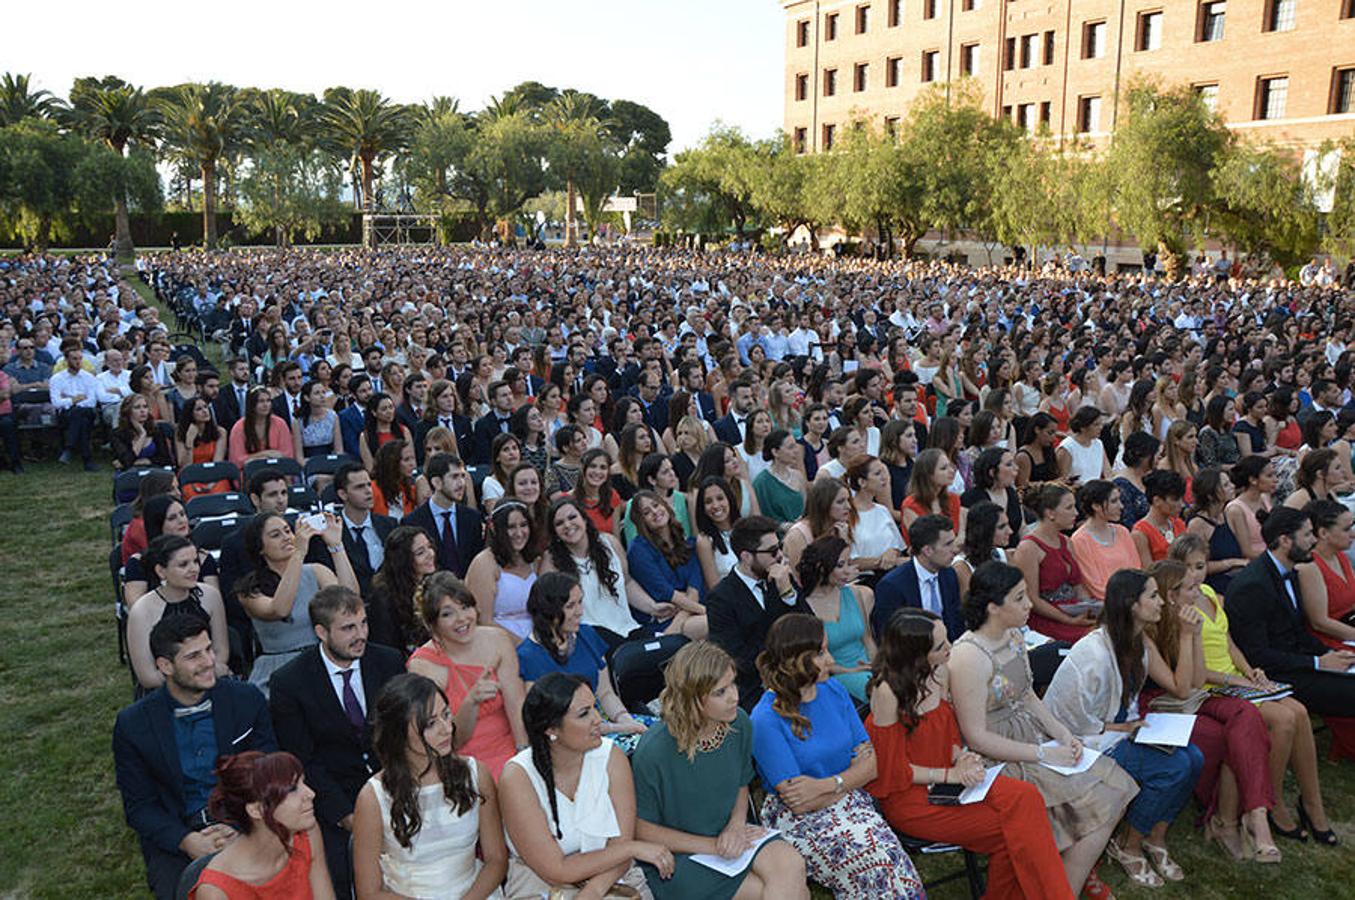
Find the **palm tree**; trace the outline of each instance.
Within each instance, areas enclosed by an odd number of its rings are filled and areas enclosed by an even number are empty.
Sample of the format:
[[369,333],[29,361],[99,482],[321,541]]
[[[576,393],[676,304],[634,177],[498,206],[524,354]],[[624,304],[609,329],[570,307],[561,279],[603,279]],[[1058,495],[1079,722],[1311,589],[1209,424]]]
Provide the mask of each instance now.
[[16,124],[23,119],[28,117],[51,118],[61,107],[61,101],[45,90],[30,90],[30,75],[7,73],[0,77],[0,127]]
[[333,141],[352,154],[361,166],[362,209],[371,213],[374,207],[373,184],[377,159],[385,154],[399,150],[408,144],[411,133],[411,117],[407,108],[394,104],[374,90],[361,89],[354,91],[336,91],[327,98],[323,119]]
[[573,246],[576,239],[575,204],[575,182],[578,175],[579,158],[574,145],[577,139],[600,135],[606,126],[602,120],[604,109],[602,102],[592,95],[568,89],[555,98],[544,110],[545,123],[555,134],[554,147],[556,151],[552,156],[552,166],[562,174],[566,184],[565,240],[566,246]]
[[[124,157],[130,144],[153,148],[161,119],[144,91],[112,77],[100,82],[93,79],[77,79],[71,91],[71,107],[67,117],[72,127],[108,145],[120,158]],[[133,248],[128,212],[126,191],[118,190],[115,196],[116,253],[119,258],[130,258]]]
[[237,88],[216,82],[205,84],[186,84],[170,90],[159,104],[159,111],[163,117],[165,142],[171,153],[196,164],[203,180],[204,239],[207,249],[215,249],[217,238],[216,215],[216,177],[219,164],[230,158],[242,141],[246,125],[246,109],[239,100]]

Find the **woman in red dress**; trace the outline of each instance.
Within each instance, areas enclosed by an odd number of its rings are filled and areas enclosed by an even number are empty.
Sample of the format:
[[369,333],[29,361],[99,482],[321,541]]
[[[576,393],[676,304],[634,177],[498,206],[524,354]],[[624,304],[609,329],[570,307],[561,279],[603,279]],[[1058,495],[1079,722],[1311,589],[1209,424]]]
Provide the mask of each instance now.
[[1350,650],[1349,641],[1355,641],[1355,574],[1346,551],[1352,545],[1352,514],[1342,503],[1324,499],[1315,501],[1307,507],[1317,541],[1311,561],[1297,565],[1300,592],[1309,629],[1323,643],[1336,650]]
[[881,811],[893,827],[917,838],[956,844],[989,857],[987,900],[1026,898],[1073,898],[1040,793],[1033,784],[999,775],[980,802],[962,805],[933,805],[927,794],[930,785],[975,785],[986,778],[981,756],[962,749],[963,740],[948,695],[949,642],[942,621],[928,610],[908,610],[892,618],[883,634],[871,679],[871,712],[865,724],[876,754],[879,775],[866,789],[879,800]]
[[1034,530],[1023,538],[1012,553],[1012,561],[1023,573],[1032,602],[1029,624],[1032,629],[1055,640],[1075,642],[1095,628],[1097,623],[1096,604],[1087,588],[1065,532],[1076,524],[1077,512],[1073,492],[1060,485],[1043,482],[1026,490],[1025,504],[1035,512],[1039,520]]

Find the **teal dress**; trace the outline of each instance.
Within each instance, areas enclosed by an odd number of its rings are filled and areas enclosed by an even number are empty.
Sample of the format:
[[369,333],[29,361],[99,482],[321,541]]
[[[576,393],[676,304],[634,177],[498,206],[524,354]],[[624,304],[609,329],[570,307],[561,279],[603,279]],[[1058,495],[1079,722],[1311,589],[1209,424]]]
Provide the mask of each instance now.
[[788,524],[799,520],[803,515],[805,498],[803,493],[793,490],[773,474],[769,467],[757,475],[753,482],[754,491],[757,497],[762,515],[767,516],[781,523]]
[[[849,667],[868,661],[868,653],[863,641],[866,625],[857,599],[851,587],[843,586],[840,592],[838,621],[834,622],[824,622],[830,653],[838,665]],[[846,688],[853,698],[863,703],[866,699],[866,686],[870,676],[869,671],[833,674],[833,678]]]
[[[753,781],[754,769],[752,760],[753,728],[747,715],[741,709],[720,747],[706,753],[698,749],[692,761],[680,750],[663,722],[645,732],[631,760],[635,786],[637,817],[651,823],[706,837],[716,837],[728,822],[738,791]],[[661,879],[652,865],[640,863],[655,900],[728,900],[736,894],[751,867],[730,878],[691,860],[689,854],[674,853],[675,865],[672,879]]]

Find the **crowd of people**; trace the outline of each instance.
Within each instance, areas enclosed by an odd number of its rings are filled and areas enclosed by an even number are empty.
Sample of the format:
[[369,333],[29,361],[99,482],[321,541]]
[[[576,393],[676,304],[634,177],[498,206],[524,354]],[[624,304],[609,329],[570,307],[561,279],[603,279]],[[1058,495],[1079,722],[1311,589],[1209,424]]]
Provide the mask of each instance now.
[[[91,462],[96,421],[107,424],[116,468],[147,467],[121,550],[128,647],[139,699],[120,714],[113,736],[118,782],[156,897],[171,897],[191,863],[198,896],[527,897],[566,887],[581,897],[798,897],[816,883],[839,897],[923,897],[905,842],[951,842],[988,857],[987,897],[1111,896],[1097,869],[1107,857],[1143,888],[1190,878],[1168,850],[1167,827],[1189,815],[1230,860],[1281,864],[1285,839],[1337,845],[1319,785],[1314,716],[1331,731],[1333,756],[1354,756],[1355,573],[1351,570],[1354,414],[1349,290],[1328,281],[1258,283],[1201,273],[1176,284],[1138,275],[630,249],[554,251],[465,249],[150,255],[137,264],[160,297],[225,347],[220,373],[173,349],[156,313],[104,261],[26,257],[0,264],[6,383],[49,386],[53,411],[0,409],[0,416],[57,415],[68,455]],[[172,470],[196,462],[331,457],[339,464],[300,477],[326,501],[319,510],[288,510],[293,469],[259,466],[242,486],[255,514],[209,548],[187,514],[192,496],[232,485],[179,485]],[[1189,743],[1166,747],[1134,740],[1150,710],[1194,715]]]

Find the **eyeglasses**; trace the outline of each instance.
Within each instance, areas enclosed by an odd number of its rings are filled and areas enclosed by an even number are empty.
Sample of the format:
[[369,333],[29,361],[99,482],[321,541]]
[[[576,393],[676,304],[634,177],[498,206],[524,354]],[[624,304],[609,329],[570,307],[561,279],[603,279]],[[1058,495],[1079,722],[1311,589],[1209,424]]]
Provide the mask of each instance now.
[[767,548],[760,548],[754,551],[754,555],[766,554],[770,554],[774,556],[782,554],[782,545],[779,541],[775,546]]

